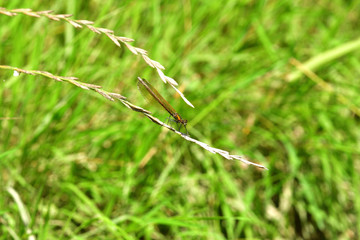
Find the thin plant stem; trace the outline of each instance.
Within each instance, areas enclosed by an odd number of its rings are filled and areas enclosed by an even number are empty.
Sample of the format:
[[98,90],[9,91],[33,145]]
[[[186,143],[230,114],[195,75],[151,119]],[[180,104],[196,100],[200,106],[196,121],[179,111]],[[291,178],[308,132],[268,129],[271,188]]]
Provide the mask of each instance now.
[[[308,69],[313,72],[325,64],[336,59],[345,55],[355,50],[360,48],[360,38],[343,44],[337,47],[324,52],[319,54],[315,56],[303,63],[302,64],[304,68]],[[297,69],[297,70],[289,74],[286,78],[289,82],[299,79],[304,72],[299,69]]]
[[80,88],[86,90],[90,90],[94,91],[109,100],[112,101],[118,100],[127,107],[132,110],[143,114],[144,115],[153,122],[174,132],[183,138],[188,141],[196,144],[200,146],[206,150],[214,154],[218,154],[225,158],[229,160],[236,160],[244,163],[248,165],[253,165],[263,169],[267,169],[265,166],[252,162],[246,159],[246,157],[237,155],[232,155],[228,152],[224,150],[212,147],[207,144],[194,139],[187,135],[180,132],[151,115],[151,112],[133,104],[131,102],[127,101],[125,97],[117,93],[114,93],[103,90],[101,86],[97,85],[90,84],[78,81],[78,78],[74,77],[67,77],[57,76],[51,73],[43,71],[33,70],[26,70],[10,66],[0,65],[0,69],[4,69],[11,70],[26,74],[33,75],[39,75],[61,82],[67,82]]
[[134,55],[140,55],[147,64],[148,65],[156,70],[161,79],[166,83],[169,83],[188,105],[194,108],[194,107],[189,100],[187,100],[183,93],[176,88],[178,84],[173,78],[167,76],[162,72],[166,68],[158,62],[150,58],[147,51],[143,49],[130,45],[129,42],[133,42],[135,40],[130,38],[119,36],[114,35],[114,31],[109,29],[98,27],[93,26],[94,22],[87,20],[75,20],[71,18],[72,14],[52,14],[52,10],[40,11],[34,11],[31,9],[15,9],[9,10],[4,8],[0,8],[0,14],[12,17],[21,14],[37,18],[41,17],[45,17],[50,20],[57,21],[61,20],[66,22],[70,24],[76,28],[82,28],[84,27],[89,29],[93,32],[99,34],[103,34],[107,36],[116,46],[121,47],[121,43],[125,45],[127,49],[131,51]]

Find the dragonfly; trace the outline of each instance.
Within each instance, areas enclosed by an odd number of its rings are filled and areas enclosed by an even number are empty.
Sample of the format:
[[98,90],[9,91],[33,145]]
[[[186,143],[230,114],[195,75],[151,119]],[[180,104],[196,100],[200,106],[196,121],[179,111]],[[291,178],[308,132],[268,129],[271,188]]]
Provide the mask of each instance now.
[[148,81],[142,78],[138,77],[138,87],[141,92],[142,92],[143,96],[147,98],[150,101],[154,100],[162,106],[174,119],[173,121],[175,121],[178,127],[179,132],[182,126],[184,127],[186,131],[186,135],[188,135],[188,132],[186,128],[187,122],[187,120],[183,119],[175,110],[160,94]]

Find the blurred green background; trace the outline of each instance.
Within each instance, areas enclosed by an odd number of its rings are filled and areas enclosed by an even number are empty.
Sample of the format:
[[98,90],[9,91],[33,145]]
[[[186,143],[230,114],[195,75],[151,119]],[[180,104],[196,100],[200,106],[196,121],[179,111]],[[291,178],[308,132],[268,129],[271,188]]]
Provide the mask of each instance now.
[[[198,1],[28,1],[2,1],[2,8],[30,8],[35,11],[52,10],[57,14],[64,13],[73,14],[73,19],[93,20],[96,26],[114,30],[116,35],[136,39],[132,45],[149,51],[149,56],[166,67],[165,74],[177,80],[186,97],[195,105],[194,109],[187,106],[168,85],[164,85],[154,70],[123,46],[119,48],[103,35],[98,35],[87,29],[77,29],[65,22],[20,15],[11,17],[0,14],[0,65],[47,71],[57,75],[78,77],[80,81],[101,85],[106,90],[124,95],[133,103],[145,107],[162,120],[168,115],[155,106],[148,106],[136,87],[136,76],[147,78],[189,123],[188,129],[191,136],[212,146],[243,155],[270,168],[265,171],[214,155],[151,122],[140,114],[129,110],[119,102],[111,102],[97,94],[39,76],[21,75],[15,78],[12,71],[0,70],[0,117],[17,119],[0,119],[0,239],[28,239],[30,230],[39,239],[358,239],[360,227],[360,159],[359,98],[360,57],[359,46],[346,51],[347,42],[359,41],[360,1],[329,1]],[[303,75],[289,82],[289,77],[298,71],[289,61],[294,58],[303,63],[317,56],[321,60],[314,70],[318,77],[332,86],[328,88]],[[9,186],[17,192],[29,214],[30,221],[26,227],[20,215],[19,205],[8,191]],[[336,57],[322,54],[337,48],[340,52]]]

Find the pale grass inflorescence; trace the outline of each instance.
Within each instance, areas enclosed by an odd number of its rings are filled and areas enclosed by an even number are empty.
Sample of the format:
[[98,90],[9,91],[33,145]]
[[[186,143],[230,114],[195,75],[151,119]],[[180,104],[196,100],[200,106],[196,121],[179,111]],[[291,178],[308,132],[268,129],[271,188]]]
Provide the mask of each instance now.
[[148,55],[146,50],[131,45],[127,42],[132,42],[135,40],[130,38],[119,36],[114,35],[114,31],[109,29],[98,27],[92,26],[94,22],[87,20],[74,20],[70,18],[73,15],[69,14],[52,14],[52,10],[34,12],[32,9],[17,9],[9,10],[4,8],[0,8],[0,13],[9,16],[14,16],[18,14],[22,14],[33,17],[39,17],[43,16],[51,20],[58,21],[62,20],[67,22],[76,28],[83,28],[83,26],[89,29],[93,32],[99,34],[105,34],[113,43],[119,47],[121,47],[120,42],[124,44],[133,54],[137,55],[141,55],[143,59],[147,64],[153,68],[155,68],[158,74],[163,81],[170,84],[189,106],[194,107],[186,98],[181,91],[180,91],[175,87],[179,84],[172,78],[167,76],[162,72],[166,68],[156,61],[151,59]]
[[[153,122],[174,132],[188,141],[196,144],[214,154],[218,154],[227,159],[240,161],[248,165],[253,165],[263,169],[267,169],[265,166],[249,161],[245,157],[237,155],[232,155],[227,151],[212,147],[178,131],[151,115],[151,112],[146,110],[127,101],[125,97],[117,93],[114,93],[103,90],[101,86],[78,81],[78,78],[74,77],[68,77],[58,76],[45,71],[33,70],[26,70],[12,66],[0,65],[0,69],[12,70],[21,73],[32,75],[39,75],[61,82],[67,82],[85,90],[91,90],[101,95],[107,99],[113,101],[116,99],[118,100],[127,107],[132,110],[143,114]],[[160,77],[165,83],[169,83],[180,95],[187,104],[194,107],[176,87],[177,84],[175,80],[165,75],[162,70],[166,69],[159,63],[149,58],[146,50],[132,46],[128,42],[134,41],[133,39],[125,37],[115,36],[113,31],[105,28],[101,28],[92,26],[93,22],[86,20],[74,20],[70,19],[71,15],[67,14],[51,14],[52,11],[43,11],[35,12],[30,9],[20,9],[8,10],[4,8],[0,8],[0,13],[9,16],[14,16],[18,14],[24,14],[33,17],[39,17],[43,16],[56,21],[62,20],[67,22],[76,28],[81,28],[84,26],[98,34],[104,34],[114,42],[117,46],[121,46],[119,42],[123,43],[130,51],[136,55],[140,54],[146,63],[150,66],[156,69]]]

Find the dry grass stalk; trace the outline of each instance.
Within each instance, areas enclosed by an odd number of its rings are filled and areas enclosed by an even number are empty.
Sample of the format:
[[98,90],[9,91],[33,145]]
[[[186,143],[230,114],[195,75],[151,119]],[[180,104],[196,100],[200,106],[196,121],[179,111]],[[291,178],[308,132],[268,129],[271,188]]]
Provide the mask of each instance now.
[[248,165],[252,165],[264,169],[268,169],[264,166],[250,161],[245,158],[245,157],[237,155],[230,155],[230,153],[224,150],[214,148],[205,143],[201,142],[186,135],[178,131],[151,115],[151,112],[146,110],[127,101],[125,97],[117,93],[113,93],[103,90],[101,86],[86,83],[78,81],[76,77],[67,77],[57,76],[52,74],[48,72],[33,70],[25,70],[18,68],[4,65],[0,65],[0,69],[6,69],[15,71],[26,74],[33,75],[41,75],[54,80],[62,82],[67,82],[72,84],[85,90],[92,90],[98,93],[104,97],[109,100],[114,101],[114,98],[118,100],[127,107],[132,110],[143,114],[153,122],[170,130],[174,132],[183,138],[188,141],[196,144],[200,146],[206,150],[214,154],[218,154],[225,158],[229,160],[237,160],[242,162]]
[[323,80],[310,69],[305,65],[294,58],[292,58],[291,60],[290,58],[290,63],[296,67],[299,71],[305,75],[310,79],[316,83],[323,89],[328,92],[335,95],[337,97],[338,101],[345,105],[346,106],[355,114],[359,117],[360,117],[360,109],[348,98],[344,96],[344,95],[337,91],[335,89],[331,84]]
[[15,9],[9,10],[4,8],[0,8],[0,14],[11,16],[15,16],[19,14],[23,14],[28,16],[37,18],[42,16],[47,18],[51,20],[58,21],[62,20],[69,23],[76,28],[81,28],[85,27],[89,29],[93,32],[99,34],[103,34],[107,36],[113,43],[119,47],[121,47],[120,42],[124,44],[133,54],[137,55],[141,55],[144,61],[151,67],[156,69],[158,74],[164,83],[168,83],[179,93],[182,98],[189,106],[194,107],[186,98],[175,86],[178,86],[177,82],[173,79],[165,75],[162,70],[166,69],[160,64],[160,63],[148,57],[148,54],[146,50],[132,46],[127,42],[133,42],[134,40],[130,38],[118,36],[114,35],[114,31],[109,29],[91,26],[95,23],[87,20],[76,20],[69,18],[73,15],[69,14],[53,14],[51,10],[43,11],[38,11],[36,12],[31,9]]
[[31,228],[31,218],[29,212],[26,207],[17,191],[12,187],[8,186],[6,189],[10,195],[11,195],[15,202],[17,206],[19,213],[20,211],[20,216],[23,223],[25,227],[28,240],[36,240],[36,237]]
[[114,98],[119,99],[127,99],[119,94],[108,92],[100,88],[102,88],[103,87],[97,85],[85,83],[76,80],[79,78],[73,77],[65,77],[53,75],[53,74],[48,72],[35,70],[26,70],[14,67],[4,65],[0,65],[0,69],[6,69],[16,71],[20,73],[23,73],[31,75],[40,75],[60,82],[64,81],[69,83],[86,90],[90,90],[94,91],[98,93],[104,97],[114,102]]

